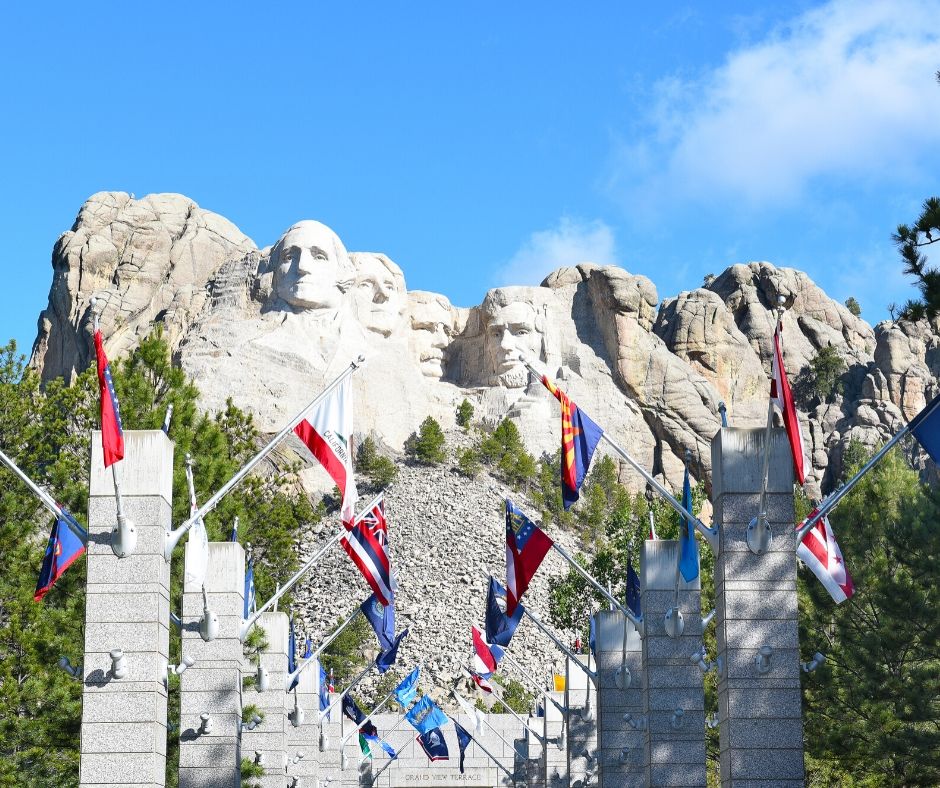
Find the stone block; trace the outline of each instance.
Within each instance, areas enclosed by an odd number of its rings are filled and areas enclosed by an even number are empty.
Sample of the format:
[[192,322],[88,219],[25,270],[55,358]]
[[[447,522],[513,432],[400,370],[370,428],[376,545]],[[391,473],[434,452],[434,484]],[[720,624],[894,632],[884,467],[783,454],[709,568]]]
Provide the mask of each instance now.
[[[765,429],[748,429],[724,427],[714,436],[711,444],[713,499],[717,499],[728,493],[749,493],[760,490],[762,481]],[[792,494],[793,480],[793,469],[788,438],[783,428],[772,428],[771,433],[768,491]]]
[[85,693],[83,700],[83,723],[92,722],[146,723],[166,719],[166,697],[161,698],[156,692],[141,691],[143,692],[113,693]]
[[129,591],[121,594],[101,593],[87,593],[86,598],[86,619],[98,623],[129,623],[166,621],[160,615],[165,609],[166,596],[154,592],[134,593]]
[[128,725],[124,723],[105,722],[89,723],[82,726],[81,737],[81,752],[86,754],[123,752],[132,753],[165,753],[166,739],[166,728],[156,725]]
[[734,719],[761,718],[784,718],[791,715],[799,717],[801,696],[800,689],[796,688],[757,690],[752,689],[748,690],[728,693],[727,717]]
[[107,784],[127,786],[134,785],[164,785],[165,757],[152,753],[83,753],[80,760],[79,775],[81,785]]
[[769,552],[759,556],[748,551],[728,553],[716,562],[716,593],[727,582],[751,581],[761,583],[763,588],[779,588],[786,583],[788,587],[795,587],[796,559],[795,554],[783,552]]
[[730,749],[730,769],[734,780],[767,778],[772,775],[778,779],[789,780],[798,780],[804,777],[804,761],[802,749],[762,749]]
[[652,788],[662,788],[673,787],[678,788],[695,787],[704,788],[706,783],[705,765],[703,761],[700,766],[693,766],[689,764],[653,764],[650,769],[648,785]]
[[687,764],[696,765],[700,764],[704,767],[706,755],[704,739],[687,741],[660,741],[652,742],[650,746],[650,756],[652,764]]
[[226,769],[226,765],[235,765],[238,761],[238,747],[233,743],[225,743],[217,741],[209,741],[205,743],[200,742],[198,746],[181,748],[179,764],[181,768],[187,767],[198,768],[214,768],[221,777],[226,771],[234,771],[234,768]]
[[169,566],[161,555],[132,555],[126,558],[120,559],[112,555],[110,556],[101,555],[95,560],[88,562],[88,583],[92,586],[99,583],[126,585],[133,591],[137,583],[142,579],[169,584]]
[[768,645],[775,649],[797,649],[799,645],[797,624],[795,620],[748,620],[742,621],[727,620],[720,622],[723,626],[723,636],[728,647],[740,649],[753,649],[755,654],[761,646]]
[[724,593],[725,601],[725,618],[730,619],[750,619],[755,620],[778,619],[797,619],[797,599],[795,589],[779,590],[730,590],[726,588]]
[[[122,495],[128,497],[136,496],[159,495],[167,501],[172,503],[173,461],[173,442],[160,430],[129,430],[124,432],[125,459],[117,466]],[[114,496],[112,470],[104,468],[100,430],[92,432],[89,491],[91,496]]]
[[798,749],[802,747],[803,735],[802,721],[798,718],[790,719],[768,718],[770,719],[732,719],[721,725],[720,731],[724,735],[721,749],[773,749],[777,748],[790,749]]

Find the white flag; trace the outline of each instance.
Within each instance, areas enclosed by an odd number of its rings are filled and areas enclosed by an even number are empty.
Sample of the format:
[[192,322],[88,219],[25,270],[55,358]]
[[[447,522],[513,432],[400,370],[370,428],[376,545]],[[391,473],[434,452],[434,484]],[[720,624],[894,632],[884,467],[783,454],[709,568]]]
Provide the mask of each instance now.
[[[200,518],[190,529],[185,551],[184,566],[184,587],[197,590],[201,589],[205,581],[207,570],[209,551],[208,539],[204,521]],[[194,515],[198,509],[196,501],[194,484],[191,464],[187,464],[186,471],[190,494],[190,516]]]
[[453,694],[464,712],[474,718],[475,721],[474,730],[477,735],[483,735],[484,713],[479,709],[474,707],[455,690]]
[[[842,554],[827,517],[822,517],[807,534],[797,548],[796,554],[800,559],[817,577],[838,604],[854,595],[854,584],[845,566]],[[816,514],[815,509],[810,518]]]

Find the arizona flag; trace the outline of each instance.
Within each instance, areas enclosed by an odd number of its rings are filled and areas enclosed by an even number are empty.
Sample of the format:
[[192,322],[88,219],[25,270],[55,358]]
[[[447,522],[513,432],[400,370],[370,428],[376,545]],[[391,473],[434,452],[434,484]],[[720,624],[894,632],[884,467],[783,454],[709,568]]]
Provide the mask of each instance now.
[[791,390],[785,373],[780,336],[782,332],[782,324],[778,322],[773,338],[772,378],[771,383],[771,399],[775,407],[781,412],[785,428],[789,439],[796,477],[799,484],[803,484],[805,479],[804,466],[805,451],[799,422]]
[[100,394],[100,409],[101,431],[104,467],[106,468],[124,458],[124,442],[118,402],[115,391],[109,363],[104,349],[102,336],[100,330],[95,330],[94,338]]
[[[52,587],[56,581],[74,561],[85,552],[85,548],[78,536],[73,533],[64,518],[58,518],[53,526],[43,560],[33,601],[40,601]],[[63,511],[66,518],[71,516]]]
[[341,492],[342,498],[341,516],[343,523],[350,527],[354,518],[354,505],[358,496],[353,475],[352,455],[350,445],[353,430],[351,378],[347,377],[322,402],[306,411],[294,428],[295,433],[330,475]]
[[507,569],[507,593],[506,616],[513,617],[518,603],[549,549],[554,545],[552,539],[536,526],[507,498],[506,503],[506,547]]
[[[827,517],[822,517],[806,535],[796,550],[797,557],[814,573],[830,594],[836,603],[840,603],[854,595],[854,584],[845,566],[842,554]],[[815,509],[810,517],[817,513]]]
[[561,452],[561,477],[564,508],[568,509],[579,499],[579,490],[589,467],[594,452],[603,434],[603,430],[595,423],[547,377],[543,375],[541,380],[545,386],[558,400],[561,406],[562,439]]

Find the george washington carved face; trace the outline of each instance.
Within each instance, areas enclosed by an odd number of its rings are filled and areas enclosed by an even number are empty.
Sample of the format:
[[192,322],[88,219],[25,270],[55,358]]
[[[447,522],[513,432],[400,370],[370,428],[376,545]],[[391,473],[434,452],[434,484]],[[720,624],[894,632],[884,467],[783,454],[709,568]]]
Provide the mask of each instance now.
[[274,276],[274,288],[278,297],[298,310],[336,309],[341,305],[344,293],[353,276],[352,266],[343,244],[332,230],[319,222],[305,219],[289,228],[272,249],[271,260]]

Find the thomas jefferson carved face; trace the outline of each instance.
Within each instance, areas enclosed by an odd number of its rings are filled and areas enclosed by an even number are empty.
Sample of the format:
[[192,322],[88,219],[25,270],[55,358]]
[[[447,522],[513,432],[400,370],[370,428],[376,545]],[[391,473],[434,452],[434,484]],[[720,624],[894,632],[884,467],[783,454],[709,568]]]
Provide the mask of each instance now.
[[397,265],[384,255],[368,253],[358,253],[352,255],[357,273],[353,295],[359,320],[365,328],[386,337],[392,334],[401,322],[405,309],[405,285],[403,273]]
[[272,266],[274,274],[274,288],[278,297],[298,310],[313,310],[336,309],[341,305],[344,292],[352,277],[351,263],[343,244],[332,230],[319,222],[306,220],[295,224],[282,236],[272,250]]
[[542,359],[543,341],[541,319],[535,307],[523,301],[515,301],[502,306],[492,303],[484,305],[484,319],[485,329],[484,346],[485,370],[492,383],[509,388],[520,388],[526,386],[528,379],[528,371],[521,359],[526,357],[533,362]]
[[418,358],[422,375],[438,379],[442,377],[445,350],[451,340],[454,324],[454,311],[445,297],[436,294],[413,290],[409,295],[410,324],[412,329],[411,346]]

